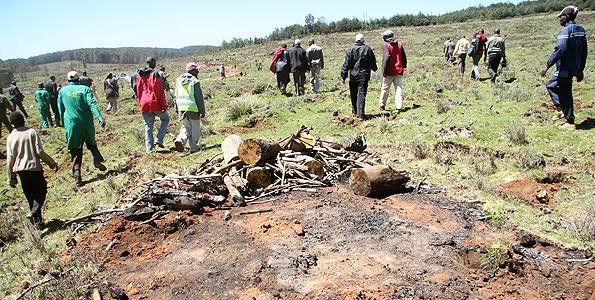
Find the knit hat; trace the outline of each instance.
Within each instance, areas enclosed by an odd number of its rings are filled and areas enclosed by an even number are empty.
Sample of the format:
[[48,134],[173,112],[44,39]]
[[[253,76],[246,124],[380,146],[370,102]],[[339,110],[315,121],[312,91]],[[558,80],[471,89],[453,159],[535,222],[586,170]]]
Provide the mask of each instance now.
[[577,7],[573,5],[568,5],[570,6],[567,6],[556,16],[559,17],[563,15],[568,15],[574,17],[578,14],[579,10],[578,7]]
[[188,72],[189,72],[193,70],[197,70],[198,68],[198,64],[194,63],[196,62],[192,62],[187,64],[185,69],[187,73]]
[[355,38],[355,41],[358,42],[363,42],[361,43],[365,42],[365,38],[363,34],[359,33],[358,33]]
[[79,79],[79,75],[77,71],[69,71],[67,75],[68,81],[78,81]]
[[9,116],[9,121],[14,127],[22,126],[25,124],[25,120],[23,115],[21,112],[15,111],[16,112],[12,112]]

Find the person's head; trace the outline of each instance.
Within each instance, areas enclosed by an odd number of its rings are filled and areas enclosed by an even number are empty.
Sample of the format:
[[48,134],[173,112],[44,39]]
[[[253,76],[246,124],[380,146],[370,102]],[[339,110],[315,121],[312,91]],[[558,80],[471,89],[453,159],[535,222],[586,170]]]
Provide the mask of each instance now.
[[466,39],[465,35],[462,35],[463,40],[465,37]]
[[55,77],[56,76],[52,75],[48,78],[52,81],[55,81]]
[[300,46],[301,44],[301,40],[300,39],[296,39],[294,42],[294,46]]
[[482,34],[486,33],[485,32],[483,28],[482,28],[478,31]]
[[13,127],[17,128],[25,126],[25,119],[22,113],[18,111],[14,111],[16,112],[12,112],[9,116],[9,121],[13,126]]
[[146,60],[146,62],[149,68],[150,68],[154,69],[156,65],[156,59],[152,57],[148,57]]
[[394,32],[390,30],[386,30],[382,35],[384,41],[387,42],[391,42],[394,37]]
[[112,79],[113,78],[113,74],[111,72],[107,74],[106,79]]
[[362,45],[365,41],[365,38],[363,34],[359,33],[358,33],[355,38],[355,42],[358,43],[362,43]]
[[313,39],[309,41],[309,45],[311,46],[311,45],[315,44],[315,42]]
[[160,69],[161,71],[165,72],[166,69],[165,66],[161,66]]
[[287,44],[285,43],[284,42],[281,46],[281,48],[287,48]]
[[500,30],[498,27],[494,32],[494,34],[500,35]]
[[16,86],[17,84],[17,82],[13,80],[12,82],[11,80],[11,85],[12,85]]
[[77,71],[69,71],[67,75],[67,80],[70,82],[75,82],[75,83],[79,81],[79,75]]
[[44,83],[43,82],[39,82],[37,85],[37,86],[39,89],[43,89],[44,87]]
[[558,14],[559,21],[561,26],[565,26],[568,22],[574,21],[579,12],[578,7],[577,7],[573,5],[570,5],[566,7]]
[[82,73],[82,77],[83,76],[87,77],[88,76],[87,71],[83,71]]
[[198,64],[194,62],[192,62],[187,64],[185,69],[187,73],[191,74],[196,77],[198,74]]

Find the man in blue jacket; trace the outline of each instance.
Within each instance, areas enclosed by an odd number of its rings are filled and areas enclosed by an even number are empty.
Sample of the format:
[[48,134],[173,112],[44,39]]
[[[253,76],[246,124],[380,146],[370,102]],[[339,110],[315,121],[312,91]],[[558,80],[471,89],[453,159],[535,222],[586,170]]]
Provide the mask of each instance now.
[[575,130],[573,107],[572,84],[572,78],[576,76],[578,82],[583,81],[587,55],[587,43],[585,29],[575,23],[575,19],[578,13],[578,7],[570,5],[564,8],[558,16],[560,24],[563,28],[558,35],[554,51],[551,55],[541,73],[543,77],[551,66],[556,65],[556,71],[546,86],[557,112],[556,118],[562,118],[562,116],[566,119],[566,123],[559,128]]

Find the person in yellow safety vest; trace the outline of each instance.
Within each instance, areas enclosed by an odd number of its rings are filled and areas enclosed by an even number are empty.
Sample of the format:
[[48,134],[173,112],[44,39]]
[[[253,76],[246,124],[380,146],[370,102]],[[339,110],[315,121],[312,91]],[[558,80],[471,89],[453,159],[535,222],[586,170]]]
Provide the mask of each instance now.
[[184,152],[186,142],[188,142],[190,147],[190,154],[200,150],[199,141],[201,130],[200,126],[201,122],[201,118],[205,118],[205,108],[203,94],[197,77],[198,73],[198,65],[195,63],[188,63],[186,67],[186,72],[176,79],[176,86],[175,93],[177,110],[182,124],[179,134],[175,141],[175,147],[177,151]]

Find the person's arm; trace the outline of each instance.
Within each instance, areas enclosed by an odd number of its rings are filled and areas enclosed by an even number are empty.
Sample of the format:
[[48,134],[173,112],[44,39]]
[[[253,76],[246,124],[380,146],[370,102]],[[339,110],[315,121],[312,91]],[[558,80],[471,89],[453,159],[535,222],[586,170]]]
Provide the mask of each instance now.
[[131,77],[131,85],[133,92],[137,99],[139,99],[137,91],[137,86],[136,79],[138,75],[136,74]]
[[6,165],[8,177],[8,182],[9,186],[14,187],[16,186],[17,182],[17,178],[16,173],[13,172],[13,169],[16,158],[15,155],[12,150],[12,143],[9,135],[9,137],[7,140],[7,145],[6,149],[7,161]]
[[92,91],[91,88],[85,88],[85,89],[84,93],[86,102],[93,113],[99,122],[101,123],[102,127],[105,126],[105,121],[97,105],[96,99],[95,99]]
[[44,151],[42,144],[41,138],[39,136],[36,131],[34,131],[33,136],[35,147],[37,154],[41,160],[53,169],[57,169],[58,165],[56,161],[48,154]]
[[158,73],[154,73],[156,77],[155,88],[156,92],[155,93],[162,112],[165,112],[167,109],[167,102],[164,88],[163,87],[163,82],[161,77]]
[[407,58],[406,53],[404,47],[402,47],[402,56],[403,68],[406,69],[407,67]]
[[370,61],[370,67],[372,71],[376,72],[378,70],[376,58],[374,53],[372,49],[370,48],[369,47],[370,53],[369,51],[370,55],[369,57]]
[[63,101],[62,93],[61,91],[58,95],[57,103],[58,107],[59,114],[60,116],[60,120],[62,120],[62,124],[64,124],[64,115],[65,107]]
[[194,88],[194,95],[195,101],[199,109],[201,117],[204,118],[206,114],[206,109],[205,107],[203,94],[200,83],[196,81]]
[[583,50],[581,54],[581,64],[579,68],[579,72],[583,72],[586,66],[586,64],[588,53],[588,45],[587,41],[586,36],[585,37],[581,39],[580,43],[582,44],[582,50]]
[[389,63],[391,59],[390,52],[389,53],[388,43],[385,42],[383,46],[383,53],[381,65],[382,70],[383,74],[382,74],[384,78],[386,75]]
[[323,52],[324,51],[320,50],[320,63],[321,69],[324,69],[324,57]]
[[553,52],[546,63],[546,70],[550,68],[557,63],[566,52],[567,50],[567,44],[569,37],[569,36],[567,31],[565,27],[560,33],[557,38],[556,44]]
[[456,55],[458,55],[458,52],[460,47],[460,43],[458,41],[455,45],[455,48],[453,53]]
[[343,65],[341,71],[341,77],[344,82],[347,78],[349,70],[350,62],[350,51],[349,49],[346,53]]

